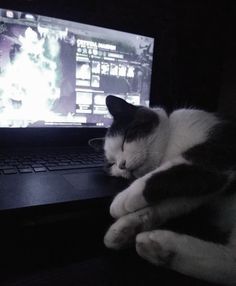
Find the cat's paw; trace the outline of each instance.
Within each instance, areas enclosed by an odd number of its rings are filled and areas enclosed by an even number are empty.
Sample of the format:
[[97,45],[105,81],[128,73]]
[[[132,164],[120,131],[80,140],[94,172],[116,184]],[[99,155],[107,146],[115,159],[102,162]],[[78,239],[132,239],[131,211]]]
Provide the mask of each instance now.
[[128,215],[123,217],[122,217],[115,222],[109,229],[106,234],[104,238],[104,244],[109,248],[116,249],[120,249],[128,246],[133,242],[134,244],[136,233],[137,235],[137,221],[127,216],[130,216]]
[[139,255],[150,262],[158,266],[171,266],[176,253],[175,251],[176,235],[174,232],[162,230],[155,230],[157,231],[145,232],[141,233],[136,236],[136,250]]
[[160,225],[160,220],[156,206],[151,206],[142,209],[138,211],[128,214],[118,219],[109,229],[106,234],[104,238],[104,244],[109,248],[118,249],[126,247],[135,242],[135,238],[138,233],[147,230],[153,229],[154,225],[156,228],[159,223]]
[[110,207],[110,213],[112,217],[117,218],[142,208],[148,205],[148,204],[143,195],[143,192],[145,188],[146,183],[144,179],[140,177],[140,179],[135,180],[128,188],[118,194],[113,201]]

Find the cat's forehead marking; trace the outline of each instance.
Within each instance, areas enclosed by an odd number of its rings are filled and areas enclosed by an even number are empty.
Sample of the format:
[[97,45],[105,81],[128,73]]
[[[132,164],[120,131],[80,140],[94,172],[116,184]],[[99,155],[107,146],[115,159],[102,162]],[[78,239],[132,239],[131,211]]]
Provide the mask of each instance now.
[[143,107],[139,107],[133,115],[133,117],[128,118],[126,113],[122,116],[114,118],[113,122],[107,133],[108,137],[115,137],[119,134],[124,137],[126,142],[130,142],[142,139],[151,135],[152,135],[155,130],[159,125],[160,121],[159,115],[157,111]]
[[110,136],[106,137],[104,148],[106,156],[109,158],[110,157],[114,157],[116,154],[121,148],[123,141],[123,137],[121,135],[117,135],[115,136]]

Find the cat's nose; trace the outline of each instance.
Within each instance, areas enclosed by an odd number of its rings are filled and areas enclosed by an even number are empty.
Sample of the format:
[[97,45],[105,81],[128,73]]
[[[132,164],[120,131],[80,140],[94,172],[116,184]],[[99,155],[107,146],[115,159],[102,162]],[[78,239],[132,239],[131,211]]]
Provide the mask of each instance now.
[[120,162],[118,167],[123,170],[124,169],[126,169],[126,161],[124,160]]

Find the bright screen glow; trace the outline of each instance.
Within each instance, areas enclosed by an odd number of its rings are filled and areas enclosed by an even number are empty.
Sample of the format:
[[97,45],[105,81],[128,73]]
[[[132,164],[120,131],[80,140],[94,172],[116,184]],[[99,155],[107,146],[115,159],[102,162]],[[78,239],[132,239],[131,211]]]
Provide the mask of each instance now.
[[150,89],[154,39],[149,37],[87,25],[38,15],[8,10],[0,9],[0,127],[22,127],[89,126],[108,127],[111,121],[105,104],[105,99],[108,94],[119,96],[134,104],[148,105]]

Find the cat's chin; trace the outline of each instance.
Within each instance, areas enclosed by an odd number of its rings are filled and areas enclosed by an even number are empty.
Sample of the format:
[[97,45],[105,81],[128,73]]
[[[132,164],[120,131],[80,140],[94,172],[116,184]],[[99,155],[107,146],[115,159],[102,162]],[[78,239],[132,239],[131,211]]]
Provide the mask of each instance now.
[[118,177],[122,177],[126,179],[131,179],[133,177],[131,173],[132,172],[127,171],[129,170],[124,170],[120,169],[115,166],[114,167],[110,169],[109,174],[112,176]]
[[122,173],[121,177],[126,178],[124,179],[129,179],[133,178],[132,174],[131,173],[127,171],[127,172]]

